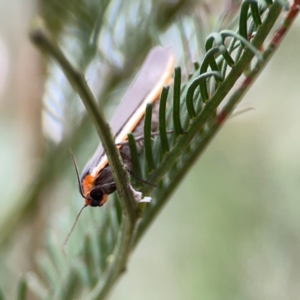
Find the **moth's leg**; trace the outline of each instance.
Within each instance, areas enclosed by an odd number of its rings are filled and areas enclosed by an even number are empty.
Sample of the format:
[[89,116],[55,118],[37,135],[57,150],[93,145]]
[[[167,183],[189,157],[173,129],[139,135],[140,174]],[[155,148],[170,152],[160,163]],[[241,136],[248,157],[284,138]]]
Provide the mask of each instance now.
[[[142,141],[144,139],[144,135],[140,135],[142,136],[138,136],[134,137],[134,140],[137,142]],[[119,146],[128,145],[128,141],[126,139],[126,141],[115,144],[117,146]],[[151,137],[152,137],[156,136],[160,134],[159,132],[153,132],[152,134],[151,132]],[[174,133],[174,130],[170,130],[165,133],[169,134]],[[185,134],[185,131],[184,132]]]
[[128,172],[129,173],[137,180],[141,182],[149,185],[153,187],[155,187],[157,186],[135,175],[131,168],[131,159],[129,155],[124,151],[121,148],[120,150],[120,154],[123,160],[125,168]]

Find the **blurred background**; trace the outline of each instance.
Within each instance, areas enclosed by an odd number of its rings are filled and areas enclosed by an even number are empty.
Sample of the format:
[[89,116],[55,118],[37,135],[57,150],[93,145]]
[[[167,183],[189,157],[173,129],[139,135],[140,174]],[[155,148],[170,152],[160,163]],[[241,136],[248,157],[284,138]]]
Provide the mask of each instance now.
[[[141,241],[131,258],[127,273],[121,279],[110,299],[208,299],[299,299],[300,289],[300,120],[300,87],[299,83],[300,65],[300,22],[298,19],[273,58],[237,109],[254,108],[230,119],[185,178]],[[1,205],[0,216],[0,287],[10,297],[14,295],[18,277],[25,272],[37,271],[36,260],[43,260],[43,245],[50,235],[60,245],[67,232],[82,201],[77,191],[75,175],[67,146],[63,148],[61,159],[54,163],[48,162],[48,173],[59,172],[65,174],[46,184],[48,177],[42,182],[37,177],[45,166],[45,154],[60,150],[59,145],[64,137],[74,135],[74,128],[81,128],[80,120],[84,111],[82,105],[75,95],[73,103],[63,111],[75,109],[78,117],[63,128],[49,116],[46,100],[49,94],[43,96],[44,80],[55,67],[47,68],[40,54],[29,41],[28,32],[30,21],[37,13],[40,4],[35,1],[0,0],[0,11],[0,196]],[[90,143],[67,139],[63,141],[74,149],[80,168],[92,152],[97,142],[96,134],[93,130],[88,138]],[[60,106],[63,100],[56,88],[64,83],[56,69],[54,84],[48,79],[46,89],[51,89],[53,97]],[[87,80],[95,91],[98,87],[92,76],[96,71],[90,68]],[[125,82],[110,98],[120,97],[126,87]],[[89,221],[88,212],[80,221],[79,226],[84,228]],[[91,213],[101,219],[101,209]],[[37,201],[21,201],[34,196]],[[60,116],[67,122],[69,117],[65,114]]]

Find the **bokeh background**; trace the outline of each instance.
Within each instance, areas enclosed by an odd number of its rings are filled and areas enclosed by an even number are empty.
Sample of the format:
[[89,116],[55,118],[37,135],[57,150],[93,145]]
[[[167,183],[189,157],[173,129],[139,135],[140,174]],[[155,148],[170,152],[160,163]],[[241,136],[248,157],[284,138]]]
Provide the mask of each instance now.
[[[187,175],[147,233],[131,257],[127,273],[121,279],[110,299],[175,299],[299,299],[300,285],[300,89],[299,79],[300,73],[300,23],[298,19],[273,58],[237,109],[252,108],[252,110],[231,118]],[[28,36],[29,22],[39,8],[35,1],[16,1],[0,0],[0,217],[0,236],[3,241],[0,250],[0,286],[9,295],[14,295],[18,277],[24,272],[36,271],[35,261],[41,259],[45,232],[56,232],[69,226],[74,211],[81,206],[81,200],[77,192],[71,161],[66,153],[68,168],[66,182],[44,189],[37,205],[29,208],[37,213],[24,218],[19,226],[14,226],[18,219],[14,212],[22,203],[22,195],[29,193],[41,162],[41,152],[50,147],[45,141],[44,132],[41,126],[43,81],[46,75],[41,55],[30,43]],[[83,165],[94,145],[87,147],[86,153],[79,155],[79,165]],[[8,239],[5,235],[10,226],[14,229]],[[89,218],[84,216],[80,223],[84,227]],[[59,241],[65,235],[64,231],[57,234]],[[71,201],[76,202],[72,208],[68,206]],[[101,216],[101,211],[97,210],[94,214]]]

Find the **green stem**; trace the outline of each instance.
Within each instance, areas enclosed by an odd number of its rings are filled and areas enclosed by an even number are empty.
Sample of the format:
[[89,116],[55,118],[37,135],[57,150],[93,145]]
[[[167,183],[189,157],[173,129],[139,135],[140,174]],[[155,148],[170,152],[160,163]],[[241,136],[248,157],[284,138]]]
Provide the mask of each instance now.
[[100,295],[106,295],[126,266],[127,260],[130,252],[130,248],[137,217],[137,210],[136,203],[134,199],[133,191],[131,190],[127,172],[124,168],[118,151],[116,147],[111,133],[109,124],[105,120],[103,113],[97,105],[94,97],[84,77],[67,59],[63,53],[53,41],[50,35],[39,20],[35,24],[34,28],[30,31],[30,36],[33,42],[42,50],[51,57],[57,60],[66,76],[76,92],[78,93],[95,125],[104,148],[107,155],[108,159],[120,198],[121,205],[123,210],[123,224],[114,254],[115,259],[106,275],[105,283],[101,288]]
[[111,258],[113,261],[106,271],[105,271],[103,275],[92,290],[84,300],[99,300],[106,299],[114,285],[118,279],[121,274],[126,270],[126,266],[129,256],[131,250],[132,240],[132,236],[134,232],[134,227],[131,227],[129,222],[122,222],[122,229],[114,252]]
[[[147,180],[155,184],[161,180],[176,161],[179,155],[181,155],[185,150],[185,146],[189,144],[193,138],[202,127],[226,96],[231,90],[238,79],[254,57],[254,53],[246,49],[245,50],[241,58],[234,67],[209,101],[202,112],[194,120],[191,124],[186,134],[185,134],[179,138],[174,148],[166,155],[164,160],[158,168],[151,175]],[[274,3],[270,9],[268,15],[259,29],[252,43],[256,48],[260,47],[266,38],[280,14],[282,7],[278,4]],[[167,200],[167,196],[163,198],[159,197],[153,207],[145,213],[145,215],[139,226],[135,240],[135,246],[139,240]],[[207,144],[215,134],[217,130],[211,132],[200,144],[191,158],[191,162],[195,160],[204,150]],[[143,193],[150,194],[153,188],[147,186]],[[257,64],[257,68],[261,68],[266,64],[266,60],[263,63]],[[177,176],[177,180],[174,181],[178,183],[182,176]],[[169,195],[172,191],[166,191],[165,196]],[[186,170],[190,165],[189,163],[185,163]],[[184,172],[182,169],[180,172]],[[209,132],[214,129],[212,128]]]

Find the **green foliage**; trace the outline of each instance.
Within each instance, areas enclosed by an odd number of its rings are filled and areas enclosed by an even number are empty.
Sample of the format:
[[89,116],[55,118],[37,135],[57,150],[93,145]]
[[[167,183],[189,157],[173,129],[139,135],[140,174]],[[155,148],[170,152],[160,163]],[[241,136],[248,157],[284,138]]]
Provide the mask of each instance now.
[[[179,1],[175,4],[166,4],[159,0],[136,5],[136,1],[54,1],[42,3],[42,17],[52,37],[67,58],[72,70],[79,68],[86,78],[95,98],[106,113],[114,99],[120,96],[148,50],[157,43],[165,44],[168,39],[176,40],[173,46],[179,57],[178,64],[183,67],[176,67],[174,73],[174,83],[164,88],[161,94],[159,114],[159,134],[153,138],[151,134],[151,104],[146,109],[144,132],[144,150],[137,156],[133,136],[129,134],[129,144],[132,155],[134,173],[158,187],[136,182],[141,192],[152,197],[152,203],[139,205],[140,222],[131,224],[124,215],[116,192],[100,215],[90,210],[83,215],[66,249],[67,257],[61,252],[59,239],[52,232],[46,234],[43,252],[37,263],[40,276],[31,274],[20,279],[17,299],[25,299],[27,288],[40,299],[102,299],[106,297],[123,271],[130,251],[135,247],[186,173],[216,134],[268,60],[274,49],[265,42],[279,16],[285,2],[279,1],[262,5],[254,1],[244,1],[239,11],[221,11],[222,16],[207,14],[205,18],[198,10],[204,9],[201,4],[190,1]],[[49,123],[54,122],[57,129],[55,136],[49,127],[45,126],[45,134],[49,139],[46,143],[42,165],[29,194],[22,199],[24,205],[19,209],[18,216],[23,212],[33,215],[32,209],[41,198],[47,188],[60,185],[71,174],[67,151],[70,145],[79,156],[80,166],[97,142],[91,121],[92,113],[86,114],[75,94],[77,83],[71,81],[72,87],[53,58],[58,58],[54,55],[47,60],[47,75],[44,97],[45,109],[44,114]],[[70,202],[65,205],[71,207],[72,217],[64,216],[67,220],[58,225],[65,235],[75,213],[74,197],[70,196]],[[233,88],[240,77],[244,80],[240,88]],[[13,228],[8,228],[1,240],[6,240]],[[66,68],[60,60],[60,64],[66,73]],[[263,45],[267,45],[265,51],[260,50]],[[124,244],[131,247],[124,250]],[[36,35],[32,35],[37,44]]]

